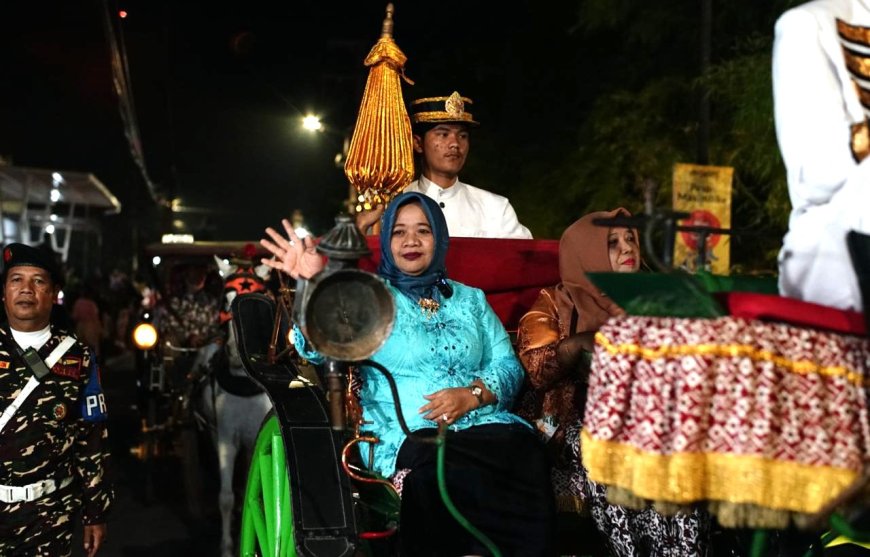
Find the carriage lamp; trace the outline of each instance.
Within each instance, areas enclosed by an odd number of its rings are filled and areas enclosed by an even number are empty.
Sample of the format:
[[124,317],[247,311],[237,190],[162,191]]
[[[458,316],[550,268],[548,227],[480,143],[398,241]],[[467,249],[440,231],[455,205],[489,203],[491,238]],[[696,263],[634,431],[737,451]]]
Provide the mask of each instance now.
[[135,327],[132,335],[135,346],[142,350],[148,350],[156,345],[158,336],[155,327],[149,323],[141,323]]

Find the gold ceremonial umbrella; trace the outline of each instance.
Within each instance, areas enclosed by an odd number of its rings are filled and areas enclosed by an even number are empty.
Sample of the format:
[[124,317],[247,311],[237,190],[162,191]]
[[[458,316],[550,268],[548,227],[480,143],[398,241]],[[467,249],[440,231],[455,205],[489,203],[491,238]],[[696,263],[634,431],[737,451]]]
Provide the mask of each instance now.
[[358,193],[356,211],[367,210],[378,204],[386,204],[409,184],[414,175],[412,137],[410,121],[402,95],[400,77],[413,84],[403,73],[406,57],[392,39],[394,6],[391,2],[387,7],[380,38],[369,53],[364,62],[370,69],[361,105],[346,159],[345,174]]

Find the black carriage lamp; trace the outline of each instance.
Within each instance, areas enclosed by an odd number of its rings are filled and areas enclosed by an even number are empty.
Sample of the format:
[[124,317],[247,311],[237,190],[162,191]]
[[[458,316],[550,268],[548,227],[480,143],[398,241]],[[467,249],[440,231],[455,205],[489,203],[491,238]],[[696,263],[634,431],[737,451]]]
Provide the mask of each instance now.
[[317,247],[317,251],[329,257],[327,268],[331,265],[345,268],[354,265],[360,258],[370,254],[365,238],[359,231],[348,214],[341,214],[336,217],[336,225],[323,236]]
[[371,253],[363,237],[348,214],[341,214],[336,219],[336,225],[318,242],[317,251],[329,258],[326,267],[311,279],[297,281],[297,293],[293,311],[294,319],[314,349],[326,357],[326,381],[332,426],[335,430],[345,430],[344,394],[349,363],[366,360],[382,346],[392,330],[395,314],[394,301],[383,280],[376,275],[357,268],[358,259]]

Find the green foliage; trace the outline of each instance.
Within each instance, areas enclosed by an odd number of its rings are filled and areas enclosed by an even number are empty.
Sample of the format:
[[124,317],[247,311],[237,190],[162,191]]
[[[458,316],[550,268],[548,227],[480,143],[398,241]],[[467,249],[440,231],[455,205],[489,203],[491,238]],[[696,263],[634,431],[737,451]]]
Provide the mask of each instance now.
[[790,208],[783,167],[775,137],[770,69],[773,23],[780,12],[794,2],[757,3],[740,1],[726,6],[716,5],[711,39],[712,63],[700,76],[698,19],[700,15],[697,3],[684,0],[642,3],[625,0],[586,0],[578,3],[578,21],[572,31],[595,44],[595,53],[604,53],[608,61],[594,66],[605,68],[596,75],[598,92],[578,121],[576,134],[558,160],[550,159],[549,166],[536,175],[534,184],[511,192],[511,199],[523,207],[523,217],[538,237],[558,237],[567,225],[586,212],[623,206],[634,212],[642,209],[642,196],[638,186],[645,178],[658,182],[657,207],[670,207],[673,164],[697,162],[701,97],[709,94],[710,114],[708,164],[735,167],[732,206],[732,227],[749,233],[732,238],[732,266],[742,272],[772,272]]
[[784,168],[776,142],[773,112],[771,72],[770,37],[752,36],[742,40],[735,49],[735,56],[714,66],[698,81],[711,93],[711,100],[716,109],[716,129],[720,131],[715,144],[717,161],[735,168],[735,174],[732,211],[732,226],[739,229],[751,229],[756,232],[749,238],[735,237],[732,247],[732,261],[737,264],[762,268],[773,268],[790,209]]

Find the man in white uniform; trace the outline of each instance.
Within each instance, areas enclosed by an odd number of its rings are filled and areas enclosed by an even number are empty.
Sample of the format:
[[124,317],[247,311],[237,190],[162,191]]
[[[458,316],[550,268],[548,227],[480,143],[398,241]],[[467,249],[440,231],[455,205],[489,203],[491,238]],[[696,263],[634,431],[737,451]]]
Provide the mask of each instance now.
[[[531,239],[532,235],[526,227],[519,223],[516,213],[507,198],[461,182],[458,176],[464,166],[470,146],[469,128],[479,125],[464,106],[473,102],[455,92],[448,97],[432,97],[415,100],[411,104],[411,118],[413,126],[415,152],[421,155],[421,176],[403,190],[420,192],[438,202],[445,216],[450,237],[475,237]],[[383,211],[383,206],[361,213],[357,217],[357,226],[364,231],[379,218]]]
[[870,107],[870,3],[865,0],[815,0],[785,12],[776,23],[773,56],[773,82],[777,138],[786,167],[792,208],[789,225],[779,257],[780,291],[784,295],[843,309],[861,309],[861,295],[845,241],[848,230],[870,233],[870,161],[866,158],[870,150],[867,121],[868,111],[862,104]]

